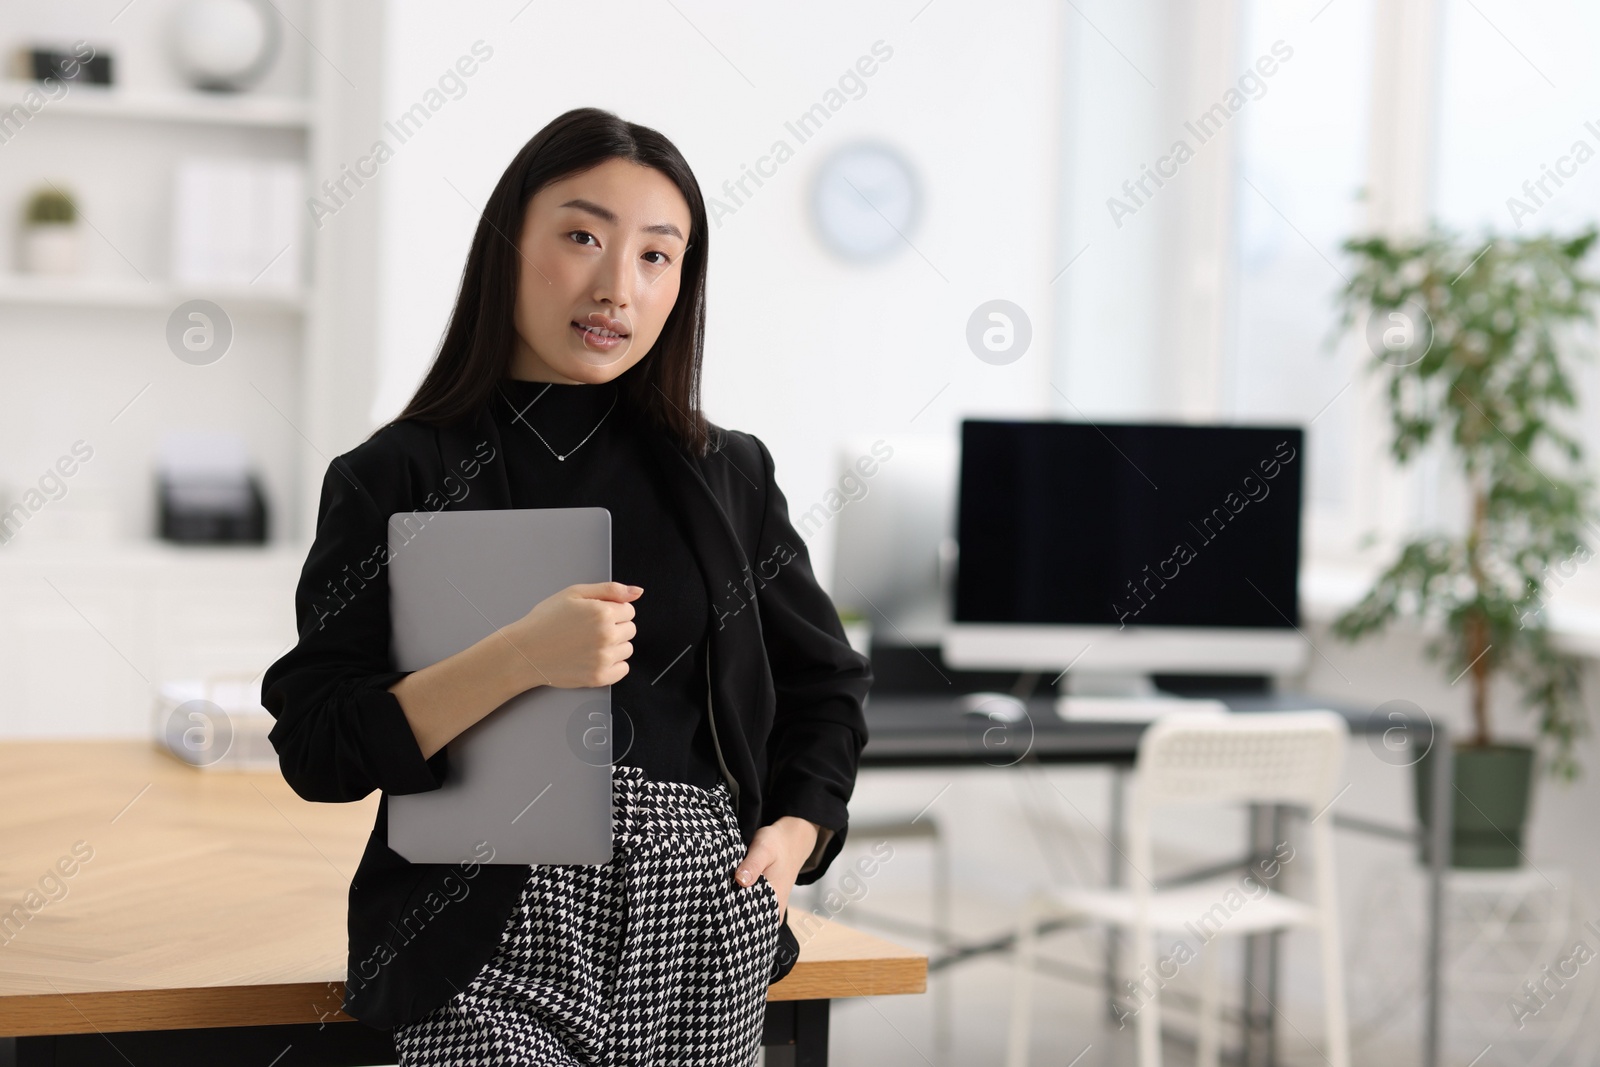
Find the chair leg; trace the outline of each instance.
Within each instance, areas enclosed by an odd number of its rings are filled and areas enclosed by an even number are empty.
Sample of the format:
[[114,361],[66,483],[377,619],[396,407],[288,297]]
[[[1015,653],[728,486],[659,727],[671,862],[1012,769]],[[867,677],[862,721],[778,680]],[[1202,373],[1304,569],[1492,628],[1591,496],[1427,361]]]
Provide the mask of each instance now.
[[1201,985],[1197,1034],[1197,1048],[1196,1067],[1219,1067],[1219,968],[1221,943],[1219,938],[1201,949]]
[[1349,1067],[1350,1059],[1348,1023],[1342,957],[1342,950],[1334,868],[1334,847],[1330,823],[1312,826],[1319,915],[1319,926],[1327,1036],[1328,1058],[1331,1067]]
[[1135,927],[1131,932],[1136,946],[1134,957],[1134,980],[1139,989],[1149,989],[1149,999],[1139,1007],[1137,1018],[1138,1061],[1140,1067],[1161,1067],[1161,1028],[1159,990],[1156,984],[1153,946],[1154,934],[1148,930]]
[[1321,947],[1324,990],[1326,1039],[1331,1067],[1349,1067],[1349,1039],[1341,951],[1336,923],[1325,916],[1321,928]]
[[[934,838],[933,860],[935,864],[933,905],[935,929],[935,943],[941,954],[949,951],[952,942],[951,909],[951,880],[948,847],[942,835]],[[950,1053],[952,1020],[954,1013],[950,1002],[952,975],[950,969],[944,969],[935,978],[934,1009],[936,1013],[934,1058],[936,1067],[946,1067]]]
[[1038,907],[1036,898],[1031,898],[1023,904],[1017,928],[1013,957],[1013,982],[1011,1016],[1006,1061],[1006,1067],[1028,1067],[1033,987],[1034,963],[1037,936],[1036,921],[1043,909]]

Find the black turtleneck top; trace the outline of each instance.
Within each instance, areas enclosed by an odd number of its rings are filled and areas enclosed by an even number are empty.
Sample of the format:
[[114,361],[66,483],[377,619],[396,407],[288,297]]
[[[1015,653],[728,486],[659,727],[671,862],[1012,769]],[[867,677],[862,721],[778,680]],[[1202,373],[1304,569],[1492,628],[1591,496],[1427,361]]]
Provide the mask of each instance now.
[[674,510],[654,476],[645,443],[615,382],[596,385],[551,383],[504,378],[492,398],[494,417],[501,434],[514,508],[605,507],[612,516],[612,580],[642,587],[643,593],[634,601],[636,633],[626,675],[611,687],[613,763],[640,767],[653,780],[683,782],[709,788],[721,779],[707,718],[706,654],[710,616],[704,577]]

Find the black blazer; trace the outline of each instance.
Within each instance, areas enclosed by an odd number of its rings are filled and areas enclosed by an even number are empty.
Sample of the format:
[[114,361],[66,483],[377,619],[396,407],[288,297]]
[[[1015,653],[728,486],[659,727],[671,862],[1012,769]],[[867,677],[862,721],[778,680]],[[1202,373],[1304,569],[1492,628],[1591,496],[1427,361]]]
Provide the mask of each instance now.
[[[316,535],[295,591],[299,643],[264,672],[261,701],[277,720],[270,734],[286,781],[305,800],[350,803],[382,790],[373,831],[350,887],[345,1013],[381,1029],[416,1020],[464,988],[491,957],[529,871],[528,866],[490,863],[412,864],[386,845],[387,796],[438,789],[446,778],[448,747],[425,760],[397,699],[386,689],[409,672],[393,669],[387,572],[387,517],[400,511],[510,508],[500,435],[486,411],[454,427],[434,428],[409,420],[390,426],[331,462],[322,487]],[[785,815],[801,816],[824,827],[797,880],[806,885],[821,878],[847,838],[847,807],[867,734],[862,710],[872,679],[869,661],[850,647],[833,604],[814,578],[806,546],[791,523],[769,451],[756,436],[712,425],[713,451],[694,458],[664,431],[647,426],[658,471],[677,504],[709,588],[712,719],[746,846],[757,828]]]

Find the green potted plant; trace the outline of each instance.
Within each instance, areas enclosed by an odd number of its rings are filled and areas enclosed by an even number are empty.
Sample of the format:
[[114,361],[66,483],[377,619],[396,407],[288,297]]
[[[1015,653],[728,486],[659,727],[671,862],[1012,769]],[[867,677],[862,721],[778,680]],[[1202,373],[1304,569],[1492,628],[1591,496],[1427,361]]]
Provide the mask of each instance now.
[[839,607],[837,611],[849,642],[854,650],[870,658],[871,627],[869,620],[861,611],[853,607]]
[[26,203],[22,236],[22,268],[29,273],[59,275],[77,273],[81,264],[81,242],[77,208],[71,195],[51,184],[35,191]]
[[[1462,238],[1436,226],[1413,239],[1359,238],[1344,242],[1355,268],[1338,299],[1340,332],[1358,320],[1373,356],[1371,368],[1386,378],[1392,455],[1403,466],[1440,438],[1465,488],[1465,511],[1459,529],[1423,533],[1407,541],[1361,600],[1334,621],[1334,635],[1352,641],[1379,633],[1403,615],[1439,628],[1428,654],[1444,662],[1447,678],[1469,682],[1472,731],[1455,746],[1453,865],[1461,867],[1517,867],[1536,760],[1532,746],[1498,742],[1490,725],[1493,682],[1502,675],[1517,683],[1527,710],[1536,711],[1552,774],[1569,781],[1580,771],[1572,747],[1583,726],[1579,664],[1554,646],[1543,609],[1551,569],[1589,560],[1585,531],[1593,520],[1592,489],[1579,440],[1565,423],[1576,405],[1565,326],[1593,319],[1598,284],[1582,268],[1598,234],[1594,227],[1566,240],[1552,236]],[[1416,762],[1417,812],[1426,825],[1430,758]]]

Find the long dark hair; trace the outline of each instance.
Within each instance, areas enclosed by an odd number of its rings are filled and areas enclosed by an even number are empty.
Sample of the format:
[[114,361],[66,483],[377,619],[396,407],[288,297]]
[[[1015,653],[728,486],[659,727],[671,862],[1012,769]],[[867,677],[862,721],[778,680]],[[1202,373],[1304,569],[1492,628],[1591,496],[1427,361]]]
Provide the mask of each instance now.
[[661,133],[598,108],[577,108],[552,120],[519,150],[490,195],[473,238],[449,324],[436,357],[412,399],[388,425],[410,418],[436,426],[451,426],[480,410],[509,369],[516,338],[514,315],[521,265],[517,244],[528,200],[547,184],[618,157],[654,169],[671,179],[686,200],[691,214],[690,242],[682,258],[679,297],[650,353],[616,378],[623,399],[637,414],[675,437],[692,455],[705,455],[708,445],[707,424],[699,405],[706,297],[707,215],[699,185],[680,151]]

